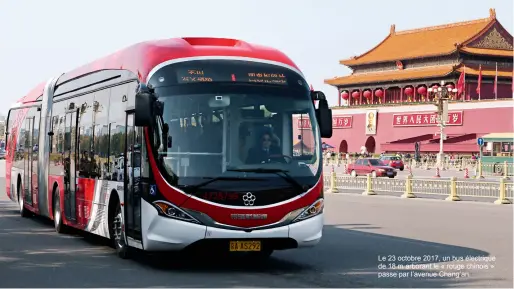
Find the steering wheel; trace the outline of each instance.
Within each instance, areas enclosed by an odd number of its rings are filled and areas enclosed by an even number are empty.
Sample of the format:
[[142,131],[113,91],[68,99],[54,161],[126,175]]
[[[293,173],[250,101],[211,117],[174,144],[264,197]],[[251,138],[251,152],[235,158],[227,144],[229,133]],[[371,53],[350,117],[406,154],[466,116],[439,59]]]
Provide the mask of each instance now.
[[289,164],[293,161],[293,158],[289,156],[280,154],[269,155],[270,160],[271,159],[282,159],[283,160],[278,162]]

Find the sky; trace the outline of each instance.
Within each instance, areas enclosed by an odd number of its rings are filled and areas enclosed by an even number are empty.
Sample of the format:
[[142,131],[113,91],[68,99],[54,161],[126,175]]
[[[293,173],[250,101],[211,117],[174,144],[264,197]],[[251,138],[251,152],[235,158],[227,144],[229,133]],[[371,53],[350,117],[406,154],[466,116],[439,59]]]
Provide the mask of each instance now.
[[323,83],[324,79],[351,74],[351,70],[339,64],[339,60],[364,53],[376,45],[388,35],[391,24],[396,24],[396,31],[489,17],[489,8],[495,8],[497,17],[504,27],[512,34],[513,30],[513,1],[507,0],[433,0],[429,1],[369,0],[352,1],[334,0],[204,0],[187,1],[167,0],[101,0],[74,1],[56,0],[0,0],[0,77],[4,81],[2,94],[0,98],[0,114],[6,116],[10,106],[41,82],[116,51],[132,44],[148,40],[188,36],[227,37],[273,47],[283,51],[298,65],[314,89],[324,91],[332,105],[337,103],[337,89]]

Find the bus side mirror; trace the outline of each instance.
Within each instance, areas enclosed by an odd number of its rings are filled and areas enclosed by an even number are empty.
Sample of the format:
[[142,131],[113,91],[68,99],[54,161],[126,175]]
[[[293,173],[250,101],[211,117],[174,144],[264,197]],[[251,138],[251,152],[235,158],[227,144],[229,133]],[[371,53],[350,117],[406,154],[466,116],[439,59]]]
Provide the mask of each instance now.
[[135,114],[134,118],[135,126],[139,126],[144,127],[151,126],[153,119],[153,109],[155,100],[155,96],[153,94],[144,92],[138,92],[135,97]]
[[316,118],[319,124],[320,132],[322,138],[332,138],[332,110],[329,108],[328,103],[323,93],[319,91],[314,91],[310,93],[312,94],[314,100],[319,100],[318,107],[315,111],[316,111]]

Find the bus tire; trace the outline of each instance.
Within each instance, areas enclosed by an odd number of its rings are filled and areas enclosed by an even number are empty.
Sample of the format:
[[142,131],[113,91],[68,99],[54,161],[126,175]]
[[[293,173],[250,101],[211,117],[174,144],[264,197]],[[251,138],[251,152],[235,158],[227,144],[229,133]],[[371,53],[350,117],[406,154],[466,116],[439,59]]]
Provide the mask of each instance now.
[[64,234],[66,231],[65,225],[62,222],[62,214],[60,206],[60,193],[59,188],[57,185],[54,189],[53,196],[53,201],[52,203],[53,207],[53,211],[54,227],[56,232],[60,234]]
[[123,219],[120,202],[118,197],[114,196],[111,200],[109,211],[113,213],[109,213],[109,227],[110,237],[112,241],[114,247],[118,256],[123,259],[129,259],[130,247],[125,243],[125,233],[123,229]]
[[17,191],[18,201],[20,212],[21,217],[22,217],[26,218],[30,216],[30,214],[28,210],[24,207],[24,200],[22,192],[22,188],[21,179],[18,175],[17,187]]

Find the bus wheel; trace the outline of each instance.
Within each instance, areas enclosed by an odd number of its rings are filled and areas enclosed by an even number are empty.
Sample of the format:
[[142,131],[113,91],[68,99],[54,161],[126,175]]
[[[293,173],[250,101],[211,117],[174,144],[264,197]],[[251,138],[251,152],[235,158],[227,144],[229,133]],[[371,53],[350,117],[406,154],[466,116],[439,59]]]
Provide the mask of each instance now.
[[24,207],[24,200],[23,196],[20,191],[21,191],[21,186],[22,185],[18,184],[18,204],[19,202],[20,215],[25,218],[30,216],[28,215],[30,215],[28,210]]
[[124,223],[123,225],[123,220],[121,208],[120,204],[118,200],[116,200],[117,204],[116,202],[114,213],[110,219],[109,223],[111,239],[113,240],[117,255],[121,258],[125,259],[129,258],[129,248],[125,241],[125,234],[123,229]]
[[60,207],[60,196],[59,189],[58,187],[54,190],[53,201],[53,206],[54,226],[57,233],[61,234],[65,233],[65,227],[62,223],[62,217]]

